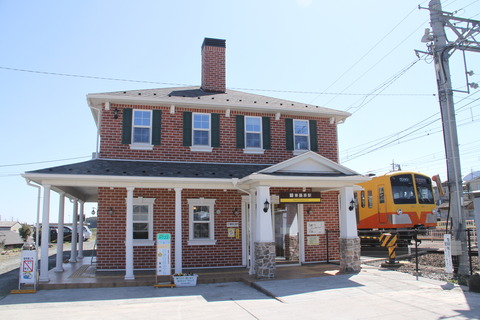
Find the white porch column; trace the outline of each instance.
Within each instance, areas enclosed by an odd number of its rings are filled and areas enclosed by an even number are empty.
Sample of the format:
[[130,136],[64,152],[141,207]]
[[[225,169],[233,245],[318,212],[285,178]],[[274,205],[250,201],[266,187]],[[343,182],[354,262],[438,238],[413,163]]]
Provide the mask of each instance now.
[[182,192],[183,188],[175,188],[175,273],[182,273]]
[[79,225],[76,230],[80,230],[78,233],[78,254],[77,258],[79,259],[83,259],[84,255],[83,254],[83,234],[84,214],[84,206],[85,202],[83,201],[79,201],[80,205]]
[[62,272],[64,271],[63,266],[63,254],[64,232],[64,223],[65,201],[65,193],[60,193],[59,197],[59,201],[58,224],[57,245],[56,262],[56,266],[54,270],[56,272]]
[[257,278],[262,279],[271,279],[275,278],[275,271],[276,267],[275,260],[275,242],[273,230],[270,193],[270,186],[256,186],[256,203],[255,226],[254,255],[255,263],[254,267]]
[[74,263],[78,262],[77,261],[77,227],[78,207],[78,200],[74,198],[73,203],[72,226],[71,245],[71,253],[70,257],[69,262]]
[[358,236],[357,230],[356,213],[354,206],[352,211],[349,210],[351,201],[354,200],[353,187],[343,187],[340,191],[340,202],[339,206],[340,214],[340,222],[339,220],[340,228],[340,238],[347,239],[357,238]]
[[43,211],[42,222],[41,245],[41,263],[40,270],[39,281],[44,282],[49,282],[48,271],[48,262],[49,232],[49,225],[50,203],[50,197],[51,185],[44,185]]
[[126,248],[125,253],[126,253],[125,260],[125,280],[131,280],[135,279],[134,272],[134,261],[133,238],[133,197],[134,187],[127,187],[127,200],[126,207],[127,205],[126,220],[126,239],[125,244]]
[[356,215],[355,206],[351,206],[351,201],[354,200],[353,186],[345,187],[340,189],[339,204],[340,241],[340,270],[343,272],[359,272],[361,269],[360,256],[361,258],[360,245],[360,238],[358,237],[357,230]]

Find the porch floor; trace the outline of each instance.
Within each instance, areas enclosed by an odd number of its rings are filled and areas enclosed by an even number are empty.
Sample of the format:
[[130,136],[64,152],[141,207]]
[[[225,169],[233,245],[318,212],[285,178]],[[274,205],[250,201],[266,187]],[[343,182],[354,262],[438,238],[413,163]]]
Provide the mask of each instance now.
[[[134,271],[135,280],[124,280],[125,271],[97,271],[95,263],[91,258],[84,258],[75,263],[63,263],[64,272],[56,272],[53,268],[48,272],[49,282],[39,282],[38,289],[58,289],[81,288],[116,287],[141,286],[152,286],[158,283],[170,283],[169,276],[155,277],[155,270],[141,271]],[[339,273],[339,265],[335,264],[319,263],[314,264],[296,265],[277,265],[275,280],[282,280],[328,276],[332,276]],[[250,285],[254,282],[261,281],[253,275],[249,275],[247,269],[243,267],[235,268],[190,269],[184,271],[198,274],[197,284],[210,283],[233,282],[242,281]]]

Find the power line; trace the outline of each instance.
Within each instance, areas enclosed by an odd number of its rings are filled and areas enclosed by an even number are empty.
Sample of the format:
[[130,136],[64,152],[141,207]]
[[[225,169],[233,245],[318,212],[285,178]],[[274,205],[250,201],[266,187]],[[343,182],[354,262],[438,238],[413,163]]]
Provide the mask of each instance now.
[[50,160],[34,162],[24,163],[8,164],[0,165],[0,167],[10,167],[27,165],[40,164],[55,162],[80,159],[91,158],[91,156],[85,156],[81,157],[67,158],[62,159]]

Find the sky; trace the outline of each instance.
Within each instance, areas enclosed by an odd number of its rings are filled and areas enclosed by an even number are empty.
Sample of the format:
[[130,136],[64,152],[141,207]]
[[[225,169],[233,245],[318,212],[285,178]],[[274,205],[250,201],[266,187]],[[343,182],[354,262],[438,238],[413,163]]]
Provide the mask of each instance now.
[[[420,40],[429,24],[429,10],[418,9],[418,5],[428,8],[428,1],[339,0],[333,1],[305,0],[251,0],[233,1],[218,0],[135,1],[107,0],[57,1],[0,0],[0,30],[2,49],[0,53],[0,90],[2,117],[0,132],[3,139],[0,161],[0,220],[35,223],[37,215],[37,189],[28,185],[20,174],[33,170],[88,160],[96,148],[96,127],[86,101],[86,94],[139,89],[200,85],[200,50],[204,37],[226,39],[227,88],[296,101],[351,112],[352,116],[337,126],[341,164],[361,174],[385,174],[397,163],[403,169],[447,178],[442,129],[439,111],[434,65],[430,56],[421,54],[418,59],[414,50],[427,51],[426,45]],[[480,115],[479,88],[468,93],[454,92],[462,176],[480,169],[480,140],[478,134]],[[443,0],[443,9],[461,17],[480,20],[480,0]],[[463,54],[457,50],[450,58],[453,88],[467,91]],[[466,69],[476,72],[467,82],[480,82],[480,53],[466,52]],[[56,223],[58,196],[52,192],[51,221]],[[85,207],[87,218],[96,204],[88,202]],[[71,203],[67,203],[66,222],[71,221]]]

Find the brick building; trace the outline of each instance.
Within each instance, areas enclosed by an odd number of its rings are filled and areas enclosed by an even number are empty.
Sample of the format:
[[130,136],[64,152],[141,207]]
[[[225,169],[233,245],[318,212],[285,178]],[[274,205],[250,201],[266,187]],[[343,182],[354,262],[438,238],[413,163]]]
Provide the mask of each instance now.
[[[349,113],[301,103],[226,89],[225,40],[206,38],[202,46],[202,87],[189,87],[123,91],[88,95],[87,100],[98,129],[98,146],[94,158],[89,161],[28,172],[23,177],[43,186],[44,192],[42,225],[49,225],[50,191],[60,192],[60,202],[67,197],[75,200],[75,223],[83,224],[83,203],[98,201],[97,270],[125,270],[125,279],[135,279],[135,270],[156,268],[155,234],[170,233],[172,241],[172,272],[181,272],[190,268],[243,267],[260,278],[274,278],[277,263],[300,264],[339,259],[343,271],[359,271],[359,240],[357,236],[355,216],[352,206],[354,185],[368,179],[338,163],[337,125],[348,117]],[[40,281],[48,281],[47,270],[40,270]],[[59,212],[59,223],[63,223],[63,212]],[[80,238],[78,248],[82,258]]]

